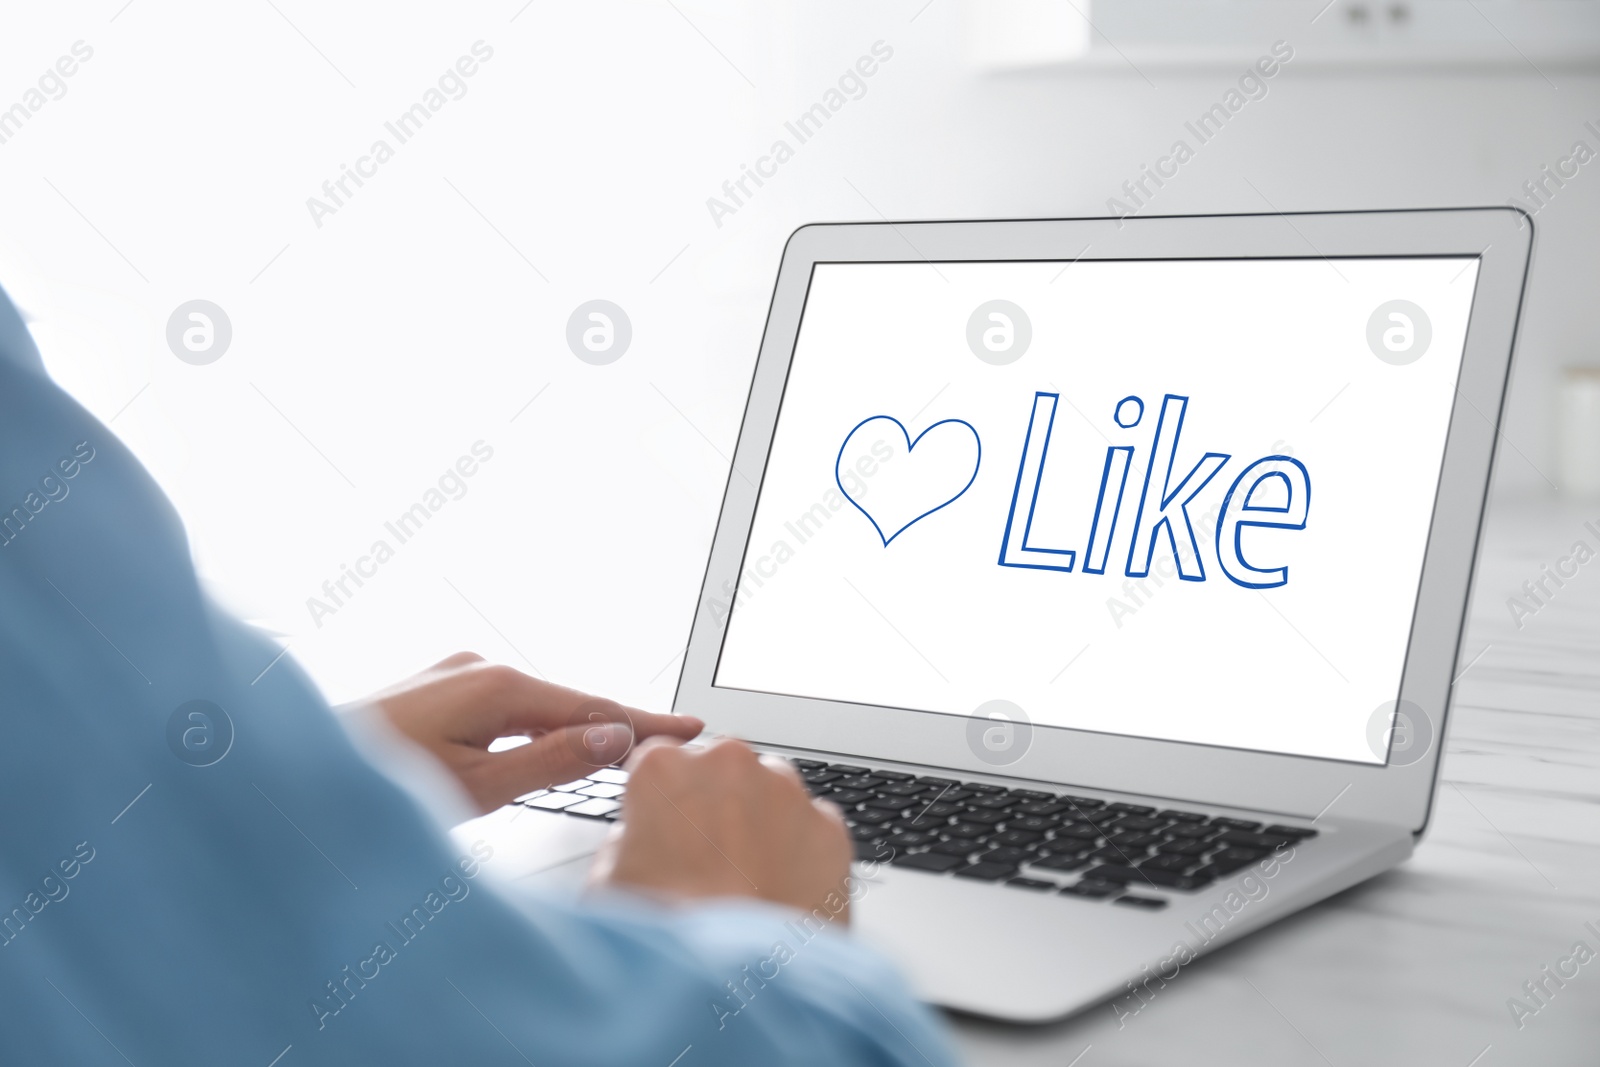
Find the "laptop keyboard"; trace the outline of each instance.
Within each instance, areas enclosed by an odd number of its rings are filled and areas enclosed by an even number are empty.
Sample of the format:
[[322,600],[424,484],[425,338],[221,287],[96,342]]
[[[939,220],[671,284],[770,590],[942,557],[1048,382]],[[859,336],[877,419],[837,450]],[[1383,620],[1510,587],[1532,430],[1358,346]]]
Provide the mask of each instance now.
[[539,790],[516,799],[515,803],[537,810],[559,811],[576,816],[613,821],[619,817],[621,808],[620,796],[625,790],[629,774],[619,768],[610,767],[596,770],[586,778],[545,790]]
[[[1192,892],[1267,858],[1273,851],[1317,836],[1313,828],[1235,819],[1194,811],[1105,801],[1101,799],[843,764],[793,759],[811,793],[841,807],[859,858],[925,872],[1003,884],[1026,892],[1051,893],[1154,911],[1166,905],[1165,897],[1144,895],[1153,890]],[[529,808],[609,821],[619,818],[627,772],[606,767],[579,781],[528,794],[515,801]]]

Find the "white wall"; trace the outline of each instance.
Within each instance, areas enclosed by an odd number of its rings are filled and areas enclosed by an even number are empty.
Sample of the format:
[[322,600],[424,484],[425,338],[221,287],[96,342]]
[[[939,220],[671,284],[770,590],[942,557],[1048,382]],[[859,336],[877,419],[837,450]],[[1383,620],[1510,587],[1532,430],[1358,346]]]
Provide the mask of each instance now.
[[[461,646],[656,708],[669,702],[783,238],[799,223],[823,219],[1092,214],[1233,80],[1229,72],[1103,76],[978,76],[962,61],[962,10],[952,2],[746,4],[740,1],[492,4],[321,7],[292,0],[271,6],[115,0],[8,14],[0,42],[0,108],[81,38],[96,54],[0,151],[0,279],[33,316],[53,371],[142,455],[185,512],[203,568],[242,610],[282,631],[335,699],[350,697]],[[1539,73],[1338,78],[1292,65],[1162,192],[1152,211],[1246,211],[1278,209],[1500,203],[1600,117],[1595,78]],[[1504,490],[1538,491],[1551,464],[1551,386],[1556,367],[1595,359],[1587,314],[1600,179],[1584,172],[1539,217],[1541,241],[1500,481]],[[314,226],[305,202],[479,38],[495,57],[335,215]],[[705,203],[879,39],[895,50],[867,87],[719,228]],[[480,438],[496,457],[336,614],[314,625],[306,604]],[[634,323],[633,348],[608,368],[579,363],[562,340],[568,314],[594,296],[622,304]],[[234,346],[210,367],[181,364],[162,338],[168,314],[194,296],[217,301],[233,320]]]
[[[978,77],[961,69],[955,12],[935,4],[913,25],[902,30],[883,20],[858,34],[882,33],[899,44],[892,76],[843,134],[805,165],[847,176],[873,201],[869,207],[840,180],[817,174],[795,217],[875,217],[872,206],[892,218],[1106,214],[1108,199],[1181,136],[1194,141],[1181,127],[1229,90],[1239,72],[1144,69],[1154,86],[1132,70],[1118,76],[1043,72]],[[1579,138],[1600,153],[1600,138],[1583,127],[1586,120],[1600,125],[1600,80],[1593,74],[1513,65],[1475,73],[1329,72],[1291,63],[1271,82],[1269,95],[1248,105],[1149,202],[1152,213],[1448,206],[1506,203],[1531,178],[1569,153]],[[1497,482],[1505,491],[1548,491],[1559,478],[1554,457],[1553,391],[1560,366],[1600,362],[1592,305],[1600,211],[1600,167],[1586,167],[1538,213],[1535,264],[1505,433],[1515,447],[1504,449]],[[849,34],[819,29],[801,51],[847,53],[849,46],[825,44]],[[1287,17],[1279,39],[1293,41],[1297,21]],[[821,83],[830,65],[815,61],[810,78]]]

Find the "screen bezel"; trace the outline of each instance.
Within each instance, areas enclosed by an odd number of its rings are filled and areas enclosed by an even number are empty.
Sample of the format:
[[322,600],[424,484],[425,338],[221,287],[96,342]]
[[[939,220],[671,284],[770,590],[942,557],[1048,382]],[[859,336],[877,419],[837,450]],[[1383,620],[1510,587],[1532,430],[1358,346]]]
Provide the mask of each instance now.
[[[1314,817],[1336,804],[1340,816],[1401,824],[1419,833],[1426,825],[1471,588],[1471,579],[1533,238],[1531,219],[1510,207],[1419,211],[961,222],[813,224],[796,230],[785,247],[673,709],[705,718],[710,728],[757,743],[1161,797]],[[986,764],[967,745],[968,716],[713,687],[726,619],[709,608],[739,574],[813,270],[816,263],[1032,260],[1433,258],[1456,255],[1479,260],[1478,274],[1398,698],[1422,708],[1432,725],[1431,749],[1416,763],[1363,764],[1035,724],[1026,755],[1003,768]]]

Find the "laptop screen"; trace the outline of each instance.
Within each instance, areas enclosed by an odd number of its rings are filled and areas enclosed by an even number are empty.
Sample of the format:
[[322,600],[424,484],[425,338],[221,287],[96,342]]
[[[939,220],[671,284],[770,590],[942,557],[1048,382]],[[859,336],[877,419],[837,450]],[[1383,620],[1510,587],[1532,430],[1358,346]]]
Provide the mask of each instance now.
[[1474,257],[1322,258],[819,264],[814,268],[738,583],[728,582],[706,607],[726,625],[714,686],[965,716],[1000,701],[1032,724],[1364,763],[1386,761],[1479,262]]

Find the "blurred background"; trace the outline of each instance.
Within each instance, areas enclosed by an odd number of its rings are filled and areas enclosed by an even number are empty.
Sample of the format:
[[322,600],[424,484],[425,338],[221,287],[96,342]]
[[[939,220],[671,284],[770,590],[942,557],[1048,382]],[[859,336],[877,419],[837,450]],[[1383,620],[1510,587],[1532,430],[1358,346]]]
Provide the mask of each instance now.
[[[669,706],[783,242],[808,221],[1419,207],[1518,203],[1536,217],[1539,238],[1495,487],[1496,506],[1593,492],[1600,449],[1594,297],[1600,184],[1600,11],[1580,0],[1074,0],[1070,2],[631,0],[316,5],[300,0],[100,0],[10,9],[0,43],[1,282],[25,311],[53,374],[142,457],[184,514],[203,573],[235,610],[271,629],[337,701],[356,697],[461,647],[653,709]],[[632,329],[626,348],[608,364],[578,358],[568,343],[568,319],[592,299],[616,304]],[[326,591],[382,540],[393,552],[335,598]],[[184,359],[179,352],[195,299],[215,305]],[[387,526],[420,502],[430,516],[402,542]],[[473,474],[440,481],[477,447]]]

